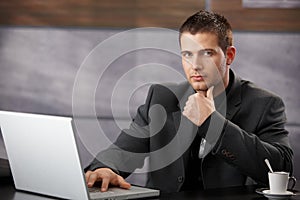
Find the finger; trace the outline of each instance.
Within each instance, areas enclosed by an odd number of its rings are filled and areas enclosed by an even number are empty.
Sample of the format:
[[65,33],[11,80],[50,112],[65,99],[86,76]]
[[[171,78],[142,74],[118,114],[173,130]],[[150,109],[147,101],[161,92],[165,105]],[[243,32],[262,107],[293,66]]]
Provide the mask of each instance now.
[[91,171],[87,171],[85,174],[86,183],[87,182],[88,182],[90,176],[92,172]]
[[182,112],[183,115],[186,116],[187,116],[188,112],[188,110],[187,106],[185,106]]
[[131,184],[124,180],[126,179],[122,178],[124,177],[118,176],[118,179],[119,185],[121,188],[128,189],[131,187]]
[[107,177],[102,179],[101,192],[103,192],[107,191],[110,181],[110,178]]
[[211,86],[207,91],[206,95],[208,99],[209,98],[211,100],[213,100],[213,92],[214,86]]
[[202,95],[200,96],[205,96],[206,95],[206,91],[201,90],[197,90],[197,94]]
[[185,110],[182,112],[183,117],[184,116],[187,117],[187,114]]
[[97,180],[98,178],[97,173],[93,173],[95,172],[91,173],[90,174],[88,178],[87,183],[88,187],[92,187]]

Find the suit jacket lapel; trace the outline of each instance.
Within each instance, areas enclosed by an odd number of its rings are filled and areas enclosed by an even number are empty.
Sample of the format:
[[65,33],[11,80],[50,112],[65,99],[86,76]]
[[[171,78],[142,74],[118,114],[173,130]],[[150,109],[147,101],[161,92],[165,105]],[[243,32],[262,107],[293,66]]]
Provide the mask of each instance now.
[[[186,102],[187,101],[189,96],[195,93],[192,87],[190,85],[181,97],[177,96],[178,99],[179,97],[179,104],[180,110],[177,111],[173,113],[173,117],[174,121],[175,129],[177,132],[178,135],[179,133],[179,131],[183,131],[186,133],[193,132],[196,128],[197,130],[197,126],[192,123],[192,122],[182,115],[182,112]],[[187,138],[191,136],[188,134],[183,134],[181,135],[185,135]],[[192,137],[194,137],[193,135]]]
[[182,114],[183,109],[187,100],[190,95],[194,94],[194,90],[190,85],[185,91],[182,96],[176,96],[179,100],[179,108],[181,109],[173,113],[173,117],[176,133],[178,137],[177,141],[178,143],[178,147],[182,153],[184,157],[181,157],[182,173],[185,174],[185,165],[184,161],[187,162],[189,153],[189,151],[187,151],[189,147],[193,141],[197,133],[197,126],[195,125],[189,120],[184,116]]

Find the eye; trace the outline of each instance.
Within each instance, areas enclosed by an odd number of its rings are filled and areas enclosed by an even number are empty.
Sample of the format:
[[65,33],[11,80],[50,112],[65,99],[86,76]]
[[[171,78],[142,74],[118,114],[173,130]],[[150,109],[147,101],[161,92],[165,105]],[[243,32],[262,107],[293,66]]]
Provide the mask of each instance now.
[[202,52],[202,56],[209,57],[213,56],[214,54],[214,52],[210,50],[205,50]]
[[193,54],[191,52],[185,51],[181,53],[182,57],[189,58],[193,56]]

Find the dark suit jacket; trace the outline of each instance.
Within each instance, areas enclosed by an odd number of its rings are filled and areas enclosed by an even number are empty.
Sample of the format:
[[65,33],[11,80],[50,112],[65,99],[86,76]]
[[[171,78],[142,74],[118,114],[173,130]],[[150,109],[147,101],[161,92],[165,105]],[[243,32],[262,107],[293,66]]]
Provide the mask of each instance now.
[[169,192],[179,191],[185,180],[186,169],[191,143],[197,133],[198,128],[206,133],[206,138],[202,139],[200,156],[202,156],[201,171],[204,188],[211,188],[244,185],[249,177],[259,183],[268,184],[267,174],[268,170],[264,162],[265,157],[269,159],[274,170],[287,171],[292,172],[292,151],[289,144],[287,132],[284,127],[286,120],[283,101],[277,96],[257,87],[249,81],[242,80],[230,70],[230,78],[233,82],[228,94],[223,99],[219,98],[217,109],[201,127],[197,127],[181,114],[188,97],[195,92],[188,82],[179,84],[151,85],[145,105],[140,106],[130,128],[122,131],[114,144],[108,149],[98,154],[96,159],[90,164],[89,169],[93,170],[100,167],[108,166],[125,177],[136,169],[143,166],[145,157],[148,157],[149,169],[147,186]]

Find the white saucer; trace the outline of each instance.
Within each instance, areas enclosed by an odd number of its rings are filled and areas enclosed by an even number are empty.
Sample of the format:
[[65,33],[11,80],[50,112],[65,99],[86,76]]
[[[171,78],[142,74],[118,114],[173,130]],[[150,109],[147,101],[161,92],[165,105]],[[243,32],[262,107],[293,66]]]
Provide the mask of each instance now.
[[295,195],[297,194],[291,191],[287,191],[284,193],[277,194],[271,193],[269,189],[265,188],[260,188],[262,189],[257,189],[256,192],[263,195],[268,198],[273,199],[287,199],[287,198]]

